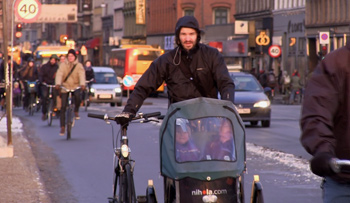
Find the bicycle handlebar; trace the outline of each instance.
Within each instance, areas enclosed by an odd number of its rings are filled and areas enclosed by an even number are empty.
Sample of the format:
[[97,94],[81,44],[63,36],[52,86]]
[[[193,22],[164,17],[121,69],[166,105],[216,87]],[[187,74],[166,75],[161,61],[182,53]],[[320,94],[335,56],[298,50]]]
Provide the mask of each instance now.
[[45,82],[42,82],[41,84],[46,86],[49,87],[55,87],[55,85],[50,85]]
[[81,88],[80,86],[76,88],[71,90],[72,89],[68,89],[63,86],[61,86],[62,89],[68,92],[73,92]]
[[341,160],[336,158],[332,158],[334,159],[331,159],[330,164],[332,170],[336,173],[340,173],[341,171],[342,166],[350,166],[350,160]]
[[[145,121],[148,121],[148,118],[153,117],[157,117],[161,116],[161,113],[159,112],[153,112],[151,113],[141,113],[137,114],[133,119],[132,117],[132,120],[145,119]],[[105,121],[108,120],[116,121],[116,117],[111,117],[106,114],[103,115],[99,114],[88,113],[88,117],[100,119],[105,120]]]

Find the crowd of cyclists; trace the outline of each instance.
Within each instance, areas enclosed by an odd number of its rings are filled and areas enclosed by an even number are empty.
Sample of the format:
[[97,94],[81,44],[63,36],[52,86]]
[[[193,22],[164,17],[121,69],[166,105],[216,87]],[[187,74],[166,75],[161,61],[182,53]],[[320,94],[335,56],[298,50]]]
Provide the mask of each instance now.
[[[36,111],[41,111],[42,115],[41,119],[44,121],[47,119],[49,90],[48,86],[55,85],[53,89],[54,111],[59,118],[62,105],[60,85],[64,83],[56,84],[56,74],[59,68],[63,64],[68,64],[68,57],[69,53],[66,55],[62,55],[58,56],[55,54],[52,55],[47,63],[41,64],[37,64],[33,55],[26,54],[22,59],[21,65],[12,60],[13,67],[12,71],[13,79],[12,85],[13,85],[12,91],[13,99],[13,107],[20,107],[29,112],[29,102],[31,94],[35,94],[37,106]],[[1,109],[4,112],[6,105],[5,68],[3,54],[0,52],[0,95],[1,99],[0,103]],[[84,90],[86,80],[94,81],[94,73],[91,65],[91,61],[87,60],[84,64],[83,68],[85,71],[84,77],[80,77],[79,80],[85,79],[82,81],[78,81]],[[79,95],[80,100],[76,101],[76,106],[79,106],[83,104],[82,98],[85,91],[81,91]],[[8,56],[8,67],[11,67],[11,56]],[[76,118],[80,118],[78,112],[76,112]],[[34,84],[34,93],[33,91],[32,84]],[[75,62],[77,60],[76,54],[75,57]]]

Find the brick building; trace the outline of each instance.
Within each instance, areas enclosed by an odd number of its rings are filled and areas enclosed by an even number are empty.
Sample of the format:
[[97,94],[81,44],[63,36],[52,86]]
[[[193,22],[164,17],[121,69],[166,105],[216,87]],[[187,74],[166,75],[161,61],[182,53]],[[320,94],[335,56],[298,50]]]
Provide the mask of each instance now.
[[235,8],[235,1],[231,0],[189,0],[147,0],[146,18],[147,20],[146,28],[147,32],[147,44],[157,45],[167,50],[174,48],[174,40],[175,24],[180,17],[187,15],[192,15],[196,17],[199,23],[200,29],[204,30],[207,34],[208,29],[214,29],[209,27],[214,25],[221,26],[220,28],[216,27],[216,32],[212,36],[204,35],[202,42],[206,43],[206,38],[212,38],[219,37],[223,33],[227,33],[224,29],[232,31],[224,37],[226,38],[233,34],[232,28],[233,28]]

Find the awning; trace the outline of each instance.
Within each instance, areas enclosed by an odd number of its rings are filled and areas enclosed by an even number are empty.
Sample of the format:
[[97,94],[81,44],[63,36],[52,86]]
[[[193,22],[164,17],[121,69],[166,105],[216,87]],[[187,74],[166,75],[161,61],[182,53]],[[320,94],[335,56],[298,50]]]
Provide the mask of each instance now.
[[85,44],[86,48],[90,49],[94,49],[96,47],[100,45],[100,38],[95,38],[88,40]]

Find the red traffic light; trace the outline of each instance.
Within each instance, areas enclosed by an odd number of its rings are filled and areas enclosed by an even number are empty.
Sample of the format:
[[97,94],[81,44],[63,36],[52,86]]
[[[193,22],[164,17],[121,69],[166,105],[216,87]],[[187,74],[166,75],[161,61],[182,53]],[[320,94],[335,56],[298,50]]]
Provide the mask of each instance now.
[[16,26],[16,30],[17,32],[21,32],[22,30],[22,24],[17,24]]

